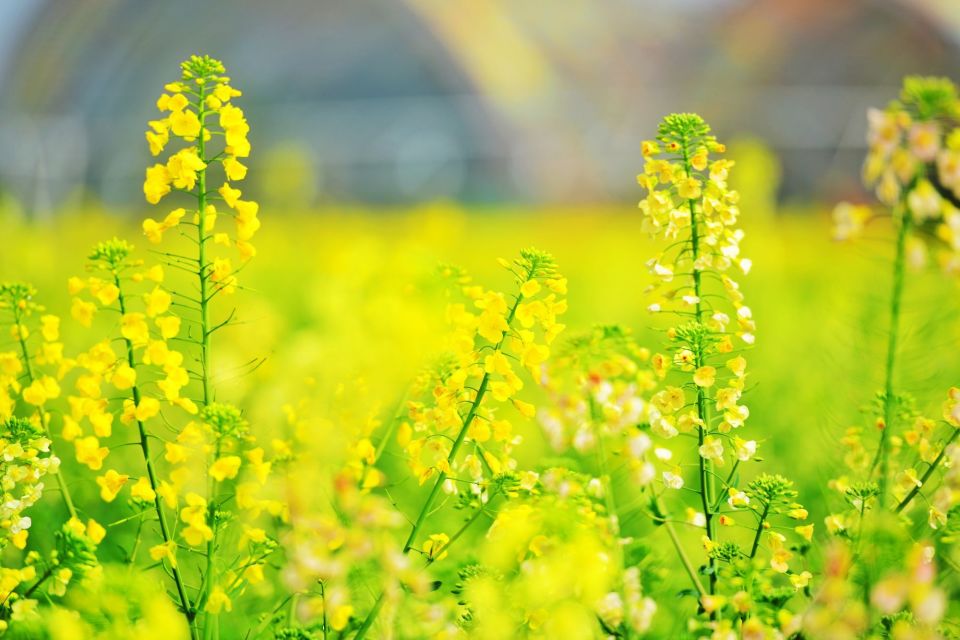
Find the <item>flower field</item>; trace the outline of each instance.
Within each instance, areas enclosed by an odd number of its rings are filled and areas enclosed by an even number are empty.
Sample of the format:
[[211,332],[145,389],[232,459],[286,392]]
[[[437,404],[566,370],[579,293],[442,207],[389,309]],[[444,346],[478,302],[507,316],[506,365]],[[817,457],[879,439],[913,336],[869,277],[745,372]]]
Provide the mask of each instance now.
[[0,413],[4,501],[0,521],[0,630],[9,638],[301,639],[394,638],[960,638],[960,391],[958,265],[960,242],[960,100],[948,80],[909,77],[898,100],[870,111],[864,178],[875,200],[775,209],[763,172],[694,114],[672,114],[636,146],[638,206],[480,206],[438,201],[413,207],[290,209],[252,200],[245,185],[251,148],[241,89],[218,60],[192,56],[157,94],[130,98],[158,104],[145,136],[153,161],[145,168],[144,205],[134,216],[88,204],[67,206],[52,220],[28,220],[9,204],[0,214]]

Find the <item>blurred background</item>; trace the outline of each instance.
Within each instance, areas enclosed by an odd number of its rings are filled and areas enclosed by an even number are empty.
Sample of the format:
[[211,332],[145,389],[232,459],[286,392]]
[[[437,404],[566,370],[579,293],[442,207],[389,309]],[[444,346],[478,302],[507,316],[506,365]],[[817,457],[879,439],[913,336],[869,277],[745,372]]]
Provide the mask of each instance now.
[[905,73],[950,74],[960,59],[960,5],[951,0],[584,0],[456,0],[366,0],[360,3],[305,0],[165,0],[4,0],[0,8],[0,191],[32,216],[44,216],[81,194],[113,207],[141,206],[140,180],[148,158],[145,144],[133,144],[155,112],[152,101],[188,52],[204,52],[224,59],[245,96],[255,153],[250,162],[262,197],[278,204],[304,206],[329,203],[406,204],[443,199],[475,203],[577,203],[633,200],[641,139],[651,137],[659,118],[671,111],[699,111],[725,141],[761,140],[776,169],[770,177],[779,200],[802,201],[856,191],[863,149],[865,108],[890,101]]

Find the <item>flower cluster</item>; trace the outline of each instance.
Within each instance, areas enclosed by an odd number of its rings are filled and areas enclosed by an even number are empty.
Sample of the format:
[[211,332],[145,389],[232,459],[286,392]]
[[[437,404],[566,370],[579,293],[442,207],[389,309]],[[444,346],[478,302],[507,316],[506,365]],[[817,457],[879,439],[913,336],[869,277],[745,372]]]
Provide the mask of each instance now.
[[[72,361],[63,357],[64,346],[60,339],[60,317],[48,313],[35,299],[36,292],[32,286],[24,283],[0,283],[0,314],[7,313],[0,326],[8,329],[15,346],[12,350],[0,352],[0,420],[10,419],[16,411],[18,398],[32,411],[29,419],[42,437],[50,438],[50,415],[46,404],[61,396],[61,380],[72,366]],[[56,478],[69,516],[76,516],[68,488],[56,470],[58,463],[50,470]],[[45,451],[53,445],[49,439],[45,443]],[[56,456],[51,456],[52,461],[56,462]]]
[[[893,254],[884,385],[867,411],[870,427],[851,426],[842,437],[843,465],[839,474],[829,482],[838,500],[825,521],[827,531],[848,547],[849,566],[825,592],[851,590],[869,593],[871,608],[884,616],[879,623],[868,616],[859,622],[862,629],[882,629],[895,637],[931,637],[943,614],[943,592],[938,583],[937,562],[952,566],[955,561],[950,542],[960,523],[960,484],[955,468],[960,458],[960,448],[955,443],[960,433],[960,390],[951,389],[939,416],[920,410],[911,393],[895,387],[900,360],[901,310],[906,285],[905,268],[932,247],[941,249],[941,261],[947,272],[956,272],[959,254],[952,230],[960,224],[957,170],[960,165],[960,102],[955,86],[945,78],[906,78],[901,96],[884,111],[869,111],[869,150],[863,174],[883,204],[891,208],[896,235]],[[842,204],[836,209],[843,236],[858,231],[870,216],[865,208]],[[919,543],[903,568],[903,547]],[[941,545],[924,542],[931,538]]]
[[[745,234],[738,226],[738,194],[726,185],[732,161],[710,158],[710,154],[724,151],[700,116],[679,113],[664,118],[656,140],[643,143],[644,173],[637,180],[647,193],[640,203],[644,228],[656,237],[671,242],[668,250],[647,263],[655,282],[648,291],[654,298],[648,309],[654,313],[671,312],[681,320],[666,330],[669,352],[652,354],[648,364],[657,385],[649,384],[643,450],[653,449],[644,475],[655,523],[667,525],[678,510],[687,515],[683,521],[702,530],[706,585],[698,577],[677,535],[668,526],[668,532],[698,594],[702,619],[694,622],[720,638],[736,629],[756,635],[789,628],[791,617],[784,605],[809,583],[812,574],[802,566],[795,568],[797,554],[802,557],[813,534],[813,525],[799,524],[808,517],[805,509],[793,500],[795,493],[789,480],[762,474],[746,484],[740,482],[741,464],[756,458],[758,443],[740,435],[750,412],[742,402],[747,376],[747,362],[738,350],[755,342],[755,323],[738,284],[729,274],[734,267],[747,274],[752,262],[741,255],[740,242]],[[696,467],[694,490],[699,499],[696,507],[687,504],[679,490],[690,484],[684,465]],[[675,443],[694,439],[695,462],[689,463],[690,452]],[[662,467],[657,484],[653,484],[654,459]],[[776,517],[794,523],[775,528]]]
[[[235,247],[244,262],[256,253],[250,241],[259,226],[256,203],[240,199],[240,192],[225,181],[216,192],[207,192],[210,166],[219,162],[227,181],[241,181],[247,173],[239,159],[249,156],[248,125],[241,110],[230,102],[241,93],[230,86],[221,62],[196,55],[182,65],[182,80],[169,84],[157,107],[170,115],[152,123],[147,138],[154,156],[162,153],[174,136],[189,143],[147,171],[144,194],[154,205],[173,190],[191,194],[197,204],[191,211],[176,209],[159,222],[148,218],[142,227],[150,243],[160,243],[166,230],[195,227],[194,256],[163,250],[161,264],[151,264],[134,257],[134,247],[119,238],[97,244],[87,262],[88,277],[72,277],[67,286],[74,297],[71,314],[80,324],[98,332],[103,322],[95,322],[102,312],[111,322],[109,334],[71,361],[73,391],[68,395],[69,411],[62,418],[62,437],[74,444],[77,461],[98,473],[96,483],[103,501],[124,503],[134,512],[125,521],[139,521],[135,550],[150,531],[143,522],[156,522],[155,539],[146,541],[150,560],[164,568],[174,582],[176,603],[194,633],[216,633],[220,613],[230,611],[235,597],[263,581],[267,558],[277,549],[276,537],[262,521],[283,522],[287,517],[287,505],[276,499],[267,485],[273,469],[291,456],[289,443],[276,437],[270,451],[258,445],[239,409],[214,401],[211,338],[231,323],[233,314],[214,325],[210,315],[214,299],[237,288],[236,270],[228,256],[213,257],[211,246]],[[132,429],[142,456],[135,466],[126,459],[107,462],[113,440],[128,441]],[[237,222],[233,234],[217,230],[217,199],[224,201]],[[193,294],[184,294],[179,281],[167,282],[167,270],[190,275]],[[211,149],[216,137],[223,137],[222,147]],[[187,574],[197,572],[197,580],[188,581]],[[153,450],[162,447],[162,460]]]
[[[900,98],[883,110],[872,108],[868,111],[868,151],[863,170],[864,183],[874,190],[880,202],[891,209],[895,225],[904,235],[903,242],[910,265],[920,266],[928,262],[928,254],[933,251],[943,269],[950,274],[960,273],[960,97],[954,84],[946,78],[907,77]],[[843,202],[834,209],[835,238],[845,240],[859,236],[870,221],[882,216],[866,205]]]
[[[397,440],[407,453],[412,472],[421,484],[436,476],[445,493],[483,496],[491,480],[517,468],[510,451],[521,441],[513,428],[510,415],[502,415],[498,409],[511,405],[521,417],[532,418],[535,412],[534,406],[516,396],[525,387],[521,374],[525,369],[535,381],[540,378],[542,366],[550,354],[550,344],[565,327],[556,320],[566,309],[566,280],[559,275],[551,257],[542,251],[526,250],[512,263],[504,262],[504,267],[514,275],[519,291],[511,296],[472,284],[468,277],[459,274],[458,283],[469,302],[448,305],[447,318],[452,327],[452,356],[434,371],[423,375],[416,388],[429,400],[410,400],[409,419],[398,427]],[[458,456],[460,449],[466,449],[465,456]]]
[[[734,267],[747,274],[752,266],[750,259],[741,256],[740,243],[745,233],[737,227],[739,194],[728,188],[727,179],[734,162],[722,158],[711,161],[710,153],[723,153],[726,148],[711,135],[709,126],[695,114],[674,114],[665,118],[659,129],[657,140],[643,142],[644,170],[636,179],[647,195],[639,204],[645,231],[658,238],[671,241],[671,249],[647,262],[653,278],[651,312],[670,310],[709,318],[711,329],[724,335],[722,349],[733,350],[731,336],[739,336],[746,344],[753,344],[755,329],[750,308],[744,305],[738,283],[727,274]],[[735,313],[733,320],[721,309],[713,309],[701,289],[705,275],[714,273]]]
[[[222,63],[209,57],[194,56],[182,64],[181,80],[167,84],[156,105],[167,116],[151,122],[146,138],[154,157],[165,151],[173,135],[187,144],[170,155],[165,164],[156,164],[147,169],[143,190],[147,201],[156,205],[172,191],[188,193],[196,197],[195,209],[177,208],[159,220],[148,218],[143,222],[143,231],[151,243],[159,243],[166,231],[188,225],[196,227],[202,244],[211,239],[215,245],[234,247],[243,261],[257,254],[251,240],[260,226],[257,202],[241,199],[242,192],[231,184],[246,179],[247,167],[240,161],[250,155],[249,126],[242,110],[231,101],[242,93],[231,86]],[[218,288],[230,293],[236,286],[236,271],[230,257],[219,257],[211,261],[209,277]],[[215,163],[222,167],[223,182],[215,191],[208,183],[208,172]],[[219,214],[231,215],[235,222],[233,234],[217,228]],[[214,201],[223,203],[225,210],[218,209]]]
[[39,500],[43,492],[45,475],[57,472],[60,462],[58,458],[51,454],[51,441],[38,426],[22,418],[11,417],[2,422],[0,437],[0,512],[0,550],[10,544],[19,549],[25,549],[32,520],[25,512]]

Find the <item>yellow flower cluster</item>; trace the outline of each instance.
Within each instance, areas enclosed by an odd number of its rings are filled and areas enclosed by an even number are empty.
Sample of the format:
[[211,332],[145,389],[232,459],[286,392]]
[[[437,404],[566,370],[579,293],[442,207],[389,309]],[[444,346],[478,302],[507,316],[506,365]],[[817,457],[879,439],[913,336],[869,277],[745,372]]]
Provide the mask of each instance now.
[[[722,153],[725,149],[710,133],[709,127],[697,116],[690,114],[675,114],[666,118],[661,126],[658,140],[643,142],[644,172],[636,178],[647,194],[639,204],[645,230],[657,237],[672,241],[673,249],[650,260],[648,266],[655,280],[650,311],[657,312],[670,310],[686,312],[699,311],[705,304],[702,291],[695,284],[703,273],[715,272],[736,312],[730,334],[737,333],[746,343],[752,343],[754,328],[749,308],[743,306],[739,286],[727,273],[734,265],[747,274],[753,263],[740,255],[740,243],[745,234],[737,227],[739,194],[728,188],[727,181],[733,162],[725,159],[710,160],[710,153]],[[712,318],[720,331],[727,332],[730,318],[719,312]],[[678,283],[678,276],[695,275]]]
[[[71,363],[77,374],[73,383],[74,392],[67,396],[70,412],[64,415],[61,436],[74,444],[78,461],[95,471],[101,470],[110,450],[100,443],[113,435],[115,416],[122,425],[142,424],[159,417],[164,403],[192,414],[197,412],[197,404],[180,393],[189,382],[183,353],[171,348],[168,341],[175,339],[180,332],[181,319],[171,312],[172,295],[163,288],[164,271],[160,264],[146,269],[142,262],[131,258],[133,247],[124,241],[115,239],[99,244],[90,255],[88,266],[91,271],[103,275],[69,279],[68,290],[74,296],[73,315],[82,325],[90,326],[96,311],[103,310],[115,312],[119,318],[118,332],[123,350],[118,354],[111,340],[101,341],[76,356]],[[98,479],[103,499],[112,501],[128,478],[111,470]],[[122,400],[120,409],[111,406],[110,399],[119,396]],[[145,389],[156,387],[157,395],[146,395]]]
[[[532,418],[535,412],[533,405],[516,397],[525,385],[516,368],[526,369],[536,381],[541,378],[543,364],[550,355],[550,345],[564,327],[556,318],[566,311],[566,280],[557,274],[551,256],[529,249],[512,263],[502,262],[516,278],[519,291],[510,296],[475,285],[466,276],[458,275],[458,284],[469,302],[448,305],[447,318],[452,327],[453,357],[436,372],[424,376],[419,385],[429,401],[410,401],[409,420],[401,424],[396,437],[408,456],[412,472],[421,484],[440,473],[446,493],[457,494],[464,488],[478,496],[484,491],[486,481],[517,466],[510,453],[520,440],[508,416],[498,415],[497,405],[511,405],[521,417]],[[465,444],[469,451],[462,459],[455,454]]]
[[[222,63],[208,57],[195,56],[183,63],[181,80],[168,84],[157,102],[157,108],[167,115],[162,119],[151,121],[146,136],[152,155],[157,156],[165,150],[172,136],[183,140],[188,145],[171,154],[165,164],[155,164],[146,170],[144,193],[148,203],[157,204],[172,190],[192,194],[197,202],[196,209],[176,208],[160,220],[149,218],[143,222],[143,230],[151,243],[160,243],[165,232],[187,223],[197,228],[201,241],[212,240],[214,244],[236,248],[241,260],[247,260],[257,252],[251,241],[260,226],[257,202],[241,199],[242,192],[231,185],[246,178],[247,168],[240,160],[250,155],[249,126],[242,110],[231,102],[242,93],[231,86]],[[236,285],[235,269],[228,257],[215,260],[211,277],[218,287],[230,292]],[[233,234],[218,230],[217,221],[221,213],[232,215],[235,223]],[[216,163],[222,168],[223,183],[216,189],[211,188],[209,170]],[[218,200],[226,206],[222,211],[212,200]]]
[[[668,250],[647,263],[653,279],[651,313],[674,312],[682,321],[666,330],[670,351],[651,355],[634,380],[619,380],[620,388],[640,386],[645,397],[631,402],[644,421],[626,442],[614,440],[614,451],[634,451],[635,477],[646,492],[655,523],[664,524],[699,597],[699,609],[706,616],[691,620],[691,626],[720,637],[740,625],[755,638],[778,632],[790,621],[789,611],[768,607],[770,595],[783,588],[795,593],[808,586],[811,575],[807,570],[793,570],[795,551],[813,538],[813,525],[794,523],[788,527],[801,543],[798,548],[772,526],[775,518],[804,521],[808,512],[792,499],[797,495],[786,478],[764,474],[741,486],[738,469],[757,455],[758,442],[737,435],[749,416],[749,410],[741,401],[747,378],[747,362],[737,349],[754,344],[756,326],[738,283],[729,275],[734,266],[748,274],[752,262],[739,251],[744,232],[738,227],[739,196],[726,185],[733,162],[709,157],[724,150],[701,117],[691,114],[668,115],[661,123],[656,141],[643,142],[644,170],[637,181],[647,192],[640,205],[645,230],[669,243]],[[616,417],[623,407],[607,407],[608,393],[616,391],[618,372],[590,371],[587,393],[591,415],[603,435],[606,411]],[[693,569],[682,542],[672,530],[671,513],[685,513],[685,523],[703,530],[702,540],[707,570],[703,581]],[[697,467],[693,489],[698,504],[690,505],[680,491],[691,483],[684,466]],[[695,441],[694,451],[666,445],[689,438]],[[769,559],[760,563],[761,551]]]
[[51,452],[51,442],[37,425],[21,418],[9,417],[0,424],[0,492],[0,550],[9,544],[19,549],[25,549],[32,519],[24,512],[39,501],[43,491],[45,475],[57,472],[60,462]]
[[[904,227],[907,255],[912,266],[926,265],[930,251],[934,251],[942,268],[950,274],[960,274],[960,100],[955,84],[944,78],[910,77],[905,80],[900,99],[882,110],[873,108],[868,110],[868,150],[863,172],[865,184],[874,189],[880,202],[893,209],[896,222]],[[840,202],[834,210],[835,238],[842,240],[858,237],[872,219],[877,217],[868,206]]]
[[[960,505],[960,475],[957,465],[960,460],[960,449],[953,444],[960,436],[960,389],[954,387],[949,390],[942,410],[942,422],[919,413],[907,406],[900,408],[901,419],[907,426],[902,432],[890,436],[888,456],[891,469],[895,481],[891,489],[895,512],[901,512],[922,501],[914,499],[921,495],[928,527],[934,532],[948,525],[948,515]],[[844,536],[861,526],[867,512],[875,508],[880,488],[874,483],[857,479],[870,478],[874,469],[875,455],[869,450],[862,427],[849,427],[841,440],[844,450],[845,473],[829,481],[829,486],[844,499],[845,510],[831,513],[825,521],[831,534]],[[882,415],[878,415],[876,422],[878,427],[883,425]],[[882,407],[878,406],[875,413],[882,414]]]
[[[0,420],[5,420],[14,414],[18,396],[28,405],[37,409],[33,419],[45,432],[47,427],[47,415],[43,405],[60,396],[61,390],[59,381],[72,364],[63,357],[63,344],[60,340],[60,320],[57,316],[45,313],[45,308],[34,300],[35,292],[32,286],[21,283],[2,283],[0,287],[0,313],[10,314],[3,321],[2,326],[7,330],[14,346],[12,350],[0,352]],[[39,348],[31,348],[31,339],[38,332],[40,340]]]

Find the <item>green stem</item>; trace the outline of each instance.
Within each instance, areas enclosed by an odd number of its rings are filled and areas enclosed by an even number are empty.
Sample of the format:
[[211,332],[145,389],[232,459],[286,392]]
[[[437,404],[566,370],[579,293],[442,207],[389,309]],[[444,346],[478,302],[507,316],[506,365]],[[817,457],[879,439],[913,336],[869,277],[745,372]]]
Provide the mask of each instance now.
[[716,500],[713,507],[713,511],[715,514],[719,510],[723,503],[724,499],[723,497],[726,492],[725,490],[730,487],[741,460],[737,459],[734,463],[726,479],[723,484],[724,491],[722,491],[716,496]]
[[759,544],[764,526],[763,526],[769,513],[770,504],[766,502],[761,516],[753,542],[750,554],[751,559],[755,557],[758,550]]
[[[18,308],[13,304],[14,318],[16,324],[18,340],[28,378],[28,384],[32,384],[36,378],[32,367],[29,351],[21,329],[22,323],[22,317]],[[79,519],[68,487],[59,468],[54,474],[63,500],[71,519]],[[38,409],[43,430],[46,435],[52,440],[49,428],[48,418],[44,406],[41,405]]]
[[383,606],[386,593],[382,591],[376,600],[367,616],[364,620],[355,637],[354,640],[360,640],[366,636],[379,614],[379,613]]
[[[486,393],[489,382],[489,373],[484,373],[477,391],[476,396],[464,420],[461,428],[452,446],[447,458],[448,465],[453,465],[460,450],[465,440],[470,427],[475,419]],[[446,472],[441,470],[425,502],[403,547],[403,553],[409,552],[426,518],[438,496],[447,477]],[[506,320],[508,326],[508,330],[495,346],[495,351],[499,351],[504,341],[523,295],[518,294],[510,310]],[[357,636],[358,640],[363,636]]]
[[[698,325],[703,325],[703,311],[701,301],[702,289],[701,274],[696,265],[699,255],[699,233],[695,201],[689,198],[687,202],[690,214],[692,276],[694,287],[694,294],[697,299],[695,306],[695,319]],[[713,500],[712,462],[700,455],[698,450],[698,464],[700,485],[699,490],[705,517],[706,532],[709,539],[713,541],[715,530],[713,516],[710,506]],[[710,421],[709,411],[707,407],[705,390],[698,385],[697,390],[697,405],[698,417],[701,423],[698,429],[698,445],[703,446]],[[684,138],[682,146],[682,156],[686,176],[693,176],[691,161],[689,157],[689,141]],[[711,556],[708,563],[711,568],[709,581],[711,595],[715,592],[716,580],[715,561]],[[696,367],[703,366],[704,356],[701,345],[696,356]]]
[[[198,228],[197,244],[198,248],[197,260],[199,287],[199,305],[201,338],[200,345],[201,382],[202,386],[202,404],[207,407],[212,401],[211,374],[211,335],[209,311],[210,267],[207,259],[206,248],[209,237],[206,228],[207,186],[207,168],[198,170],[197,186]],[[207,523],[213,534],[206,547],[206,567],[203,584],[204,588],[197,606],[202,607],[207,601],[215,585],[216,555],[219,523],[217,515],[216,492],[217,484],[211,478],[208,495]],[[200,126],[197,141],[198,156],[203,163],[207,164],[205,135],[206,131],[205,119],[206,115],[205,103],[206,84],[199,85],[197,107]],[[204,614],[204,637],[208,640],[219,637],[219,616]],[[215,456],[219,456],[220,444],[218,439]]]
[[901,513],[917,495],[933,473],[939,466],[943,459],[947,449],[960,434],[960,428],[954,428],[949,438],[944,444],[935,460],[930,465],[924,474],[920,479],[920,484],[914,487],[900,503],[894,509],[895,513]]
[[22,598],[25,600],[30,598],[43,583],[51,577],[56,566],[56,565],[51,564],[34,584],[23,594]]
[[662,506],[658,497],[653,497],[651,501],[654,513],[656,514],[667,532],[684,567],[699,596],[707,595],[707,592],[697,574],[696,570],[687,555],[673,525]]
[[879,468],[879,492],[878,501],[881,508],[886,505],[889,461],[889,438],[894,426],[894,386],[893,382],[898,345],[900,317],[906,262],[906,241],[911,223],[911,213],[904,203],[903,212],[898,226],[889,312],[889,330],[885,369],[883,409],[884,424],[880,436],[877,452],[870,473]]
[[[147,471],[148,482],[154,494],[154,508],[157,514],[160,531],[164,544],[170,545],[173,540],[162,505],[162,499],[158,491],[159,485],[150,450],[148,434],[143,421],[136,420],[138,430],[140,447]],[[177,565],[171,561],[171,569],[180,602],[181,608],[187,620],[192,638],[196,640],[198,636],[194,621],[196,613],[191,607],[182,575]],[[126,315],[126,304],[119,275],[114,273],[114,283],[118,291],[118,300],[121,316]],[[134,354],[134,346],[130,339],[124,338],[128,366],[136,372],[137,365]],[[135,407],[139,405],[141,400],[141,391],[135,382],[130,390]]]
[[437,560],[441,554],[448,552],[450,547],[461,537],[465,534],[468,529],[473,525],[480,516],[487,512],[487,508],[498,494],[493,492],[486,504],[480,506],[450,538],[447,543],[432,552],[431,557],[427,559],[428,566]]
[[[447,460],[448,466],[452,466],[465,440],[470,427],[476,417],[487,390],[489,382],[489,374],[485,372],[482,377],[474,399],[448,455]],[[447,478],[446,472],[441,470],[425,501],[403,546],[403,553],[408,553],[412,547]],[[368,632],[382,607],[385,594],[381,593],[375,602],[373,607],[365,619],[353,640],[362,640]],[[509,329],[523,296],[519,292],[506,318],[508,329],[494,347],[494,351],[499,351],[509,333]],[[537,272],[534,264],[527,275],[527,281]]]

